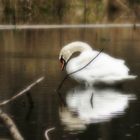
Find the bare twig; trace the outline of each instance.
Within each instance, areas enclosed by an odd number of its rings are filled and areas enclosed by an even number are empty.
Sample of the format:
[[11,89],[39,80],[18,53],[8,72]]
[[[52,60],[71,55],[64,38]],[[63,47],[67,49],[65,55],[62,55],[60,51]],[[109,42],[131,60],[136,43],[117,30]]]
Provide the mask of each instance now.
[[4,123],[9,130],[11,134],[11,136],[12,136],[14,140],[24,140],[24,139],[20,133],[12,119],[10,118],[8,114],[4,113],[1,109],[0,111],[0,118]]
[[48,134],[49,132],[55,129],[55,127],[54,127],[47,129],[45,132],[45,136],[46,140],[50,140]]
[[44,77],[42,77],[38,79],[34,82],[21,91],[9,99],[4,101],[0,103],[0,106],[6,105],[8,103],[23,95],[26,93],[28,92],[26,91],[28,91],[37,84],[41,82],[43,79],[44,81]]

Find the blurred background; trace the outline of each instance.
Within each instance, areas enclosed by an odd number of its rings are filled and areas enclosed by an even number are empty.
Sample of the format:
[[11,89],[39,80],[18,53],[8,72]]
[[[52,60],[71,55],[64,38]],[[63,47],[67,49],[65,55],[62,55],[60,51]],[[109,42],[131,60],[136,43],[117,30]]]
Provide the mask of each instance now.
[[54,0],[0,0],[0,24],[53,24],[69,24],[96,23],[117,23],[126,23],[130,22],[134,23],[139,21],[140,19],[140,0],[69,0],[71,1],[61,0],[58,1]]

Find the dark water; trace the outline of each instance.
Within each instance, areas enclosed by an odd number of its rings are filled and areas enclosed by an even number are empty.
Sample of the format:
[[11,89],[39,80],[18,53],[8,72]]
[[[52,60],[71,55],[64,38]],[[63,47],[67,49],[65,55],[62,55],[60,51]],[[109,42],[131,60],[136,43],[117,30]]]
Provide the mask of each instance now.
[[[52,127],[56,129],[49,133],[50,139],[53,140],[92,140],[90,139],[99,140],[140,140],[140,100],[139,96],[140,90],[139,86],[140,80],[139,78],[140,74],[140,30],[122,29],[116,28],[118,29],[68,29],[24,30],[12,30],[0,31],[0,100],[2,101],[12,96],[40,77],[45,75],[45,80],[30,90],[29,94],[32,98],[32,105],[30,104],[30,100],[26,95],[21,97],[9,104],[5,105],[2,109],[12,117],[20,131],[26,140],[41,140],[45,139],[44,134],[45,130]],[[58,55],[60,50],[63,45],[76,40],[84,41],[88,43],[98,50],[104,48],[104,51],[115,57],[121,58],[126,60],[126,63],[130,69],[132,74],[138,75],[138,79],[131,81],[127,81],[122,84],[121,87],[102,87],[84,88],[84,86],[77,83],[71,79],[67,79],[60,91],[62,97],[66,103],[65,107],[59,97],[56,89],[65,75],[65,73],[61,72],[58,59]],[[11,139],[9,132],[3,123],[0,123],[0,139]]]

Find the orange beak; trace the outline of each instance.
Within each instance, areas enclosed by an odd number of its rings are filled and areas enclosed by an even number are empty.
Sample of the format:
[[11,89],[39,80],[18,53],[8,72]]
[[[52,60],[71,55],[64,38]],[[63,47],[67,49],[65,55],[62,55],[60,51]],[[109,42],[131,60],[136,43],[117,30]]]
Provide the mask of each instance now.
[[62,58],[60,59],[61,67],[61,71],[63,71],[65,67],[65,63],[66,64],[64,59]]
[[61,71],[63,71],[65,66],[65,62],[63,61],[61,61]]

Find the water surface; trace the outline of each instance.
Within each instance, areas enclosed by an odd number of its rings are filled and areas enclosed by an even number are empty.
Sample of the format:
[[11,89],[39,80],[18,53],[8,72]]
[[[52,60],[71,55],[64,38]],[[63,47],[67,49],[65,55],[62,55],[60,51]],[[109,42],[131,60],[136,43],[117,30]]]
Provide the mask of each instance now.
[[[94,87],[90,89],[80,85],[71,79],[66,80],[60,92],[66,105],[64,106],[58,95],[57,88],[61,81],[65,75],[65,72],[61,72],[58,57],[59,52],[62,46],[70,42],[78,40],[87,42],[95,49],[100,51],[103,47],[105,52],[115,57],[126,60],[126,63],[130,69],[132,74],[140,76],[140,61],[139,57],[140,51],[140,29],[118,29],[120,28],[108,29],[77,28],[75,29],[39,29],[33,30],[29,29],[23,30],[4,30],[0,31],[0,100],[2,101],[14,95],[35,80],[42,76],[45,76],[45,80],[31,89],[29,93],[32,98],[33,104],[31,105],[27,96],[23,96],[2,108],[7,113],[12,117],[20,131],[26,140],[40,140],[44,139],[44,133],[47,128],[55,127],[54,131],[50,132],[50,140],[88,140],[92,139],[97,140],[126,140],[131,139],[136,140],[140,139],[140,106],[139,91],[140,93],[139,85],[140,81],[139,76],[136,80],[124,82],[120,87]],[[0,138],[12,139],[6,127],[1,122],[0,127]]]

